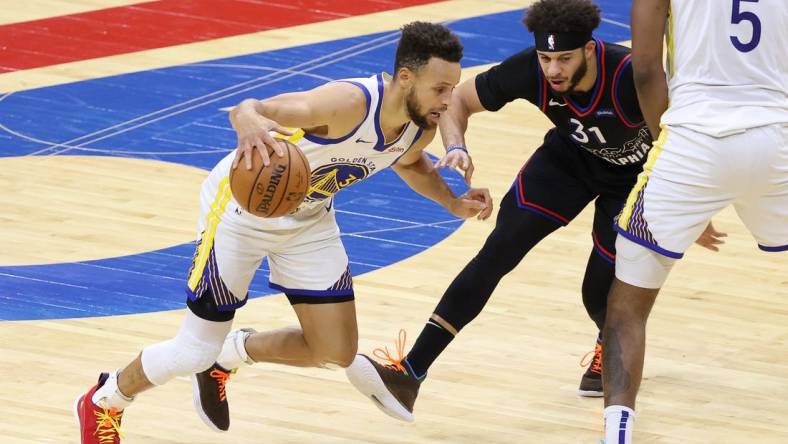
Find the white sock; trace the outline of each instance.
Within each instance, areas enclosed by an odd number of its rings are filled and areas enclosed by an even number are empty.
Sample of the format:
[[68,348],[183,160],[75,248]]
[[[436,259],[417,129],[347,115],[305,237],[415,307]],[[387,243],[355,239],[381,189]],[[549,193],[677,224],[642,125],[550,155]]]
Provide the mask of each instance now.
[[635,412],[629,407],[618,405],[612,405],[604,409],[605,431],[605,444],[632,444],[632,433],[634,425]]
[[108,409],[114,409],[118,411],[121,411],[128,407],[134,399],[134,397],[128,397],[121,393],[117,385],[117,376],[120,370],[118,370],[110,374],[109,378],[104,384],[104,385],[95,392],[91,400],[95,405],[102,406]]
[[226,370],[232,370],[240,367],[254,364],[254,362],[248,355],[245,346],[245,341],[253,332],[242,330],[236,330],[229,333],[225,339],[222,349],[217,359],[217,363]]

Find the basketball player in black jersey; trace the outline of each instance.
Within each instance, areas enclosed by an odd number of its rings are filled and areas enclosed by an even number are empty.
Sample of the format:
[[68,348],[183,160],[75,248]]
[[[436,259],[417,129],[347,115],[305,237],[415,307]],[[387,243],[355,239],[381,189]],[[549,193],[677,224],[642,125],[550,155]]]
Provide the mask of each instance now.
[[[566,225],[593,200],[595,207],[592,235],[593,249],[589,256],[582,288],[583,304],[600,332],[605,320],[607,294],[614,275],[615,239],[613,220],[623,206],[653,141],[638,104],[628,48],[596,39],[591,34],[600,24],[600,9],[589,0],[541,0],[528,9],[524,24],[534,34],[536,45],[520,52],[462,84],[455,91],[448,112],[441,117],[440,127],[450,164],[460,161],[468,179],[473,170],[463,140],[470,115],[484,110],[496,111],[515,99],[525,99],[538,107],[556,126],[545,134],[543,143],[521,169],[512,187],[502,200],[495,228],[480,251],[466,266],[448,288],[408,355],[384,366],[363,355],[358,355],[347,371],[349,379],[364,394],[374,399],[384,412],[399,419],[413,421],[412,411],[419,387],[429,367],[460,330],[479,314],[502,277],[512,270],[535,245],[559,227]],[[602,345],[598,335],[593,360],[580,381],[579,395],[602,397],[601,361]],[[698,242],[712,249],[719,240],[708,230]]]

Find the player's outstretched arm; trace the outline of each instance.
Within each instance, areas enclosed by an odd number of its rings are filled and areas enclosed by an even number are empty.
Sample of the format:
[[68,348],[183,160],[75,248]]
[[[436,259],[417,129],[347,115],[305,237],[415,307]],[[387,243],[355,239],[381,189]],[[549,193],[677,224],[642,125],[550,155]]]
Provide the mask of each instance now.
[[423,150],[434,137],[435,131],[424,131],[422,136],[410,150],[397,161],[393,168],[402,179],[416,192],[440,204],[457,217],[466,218],[476,216],[481,220],[487,219],[492,214],[493,205],[489,192],[486,188],[472,188],[459,197],[455,195],[440,175],[427,155]]
[[631,15],[632,41],[632,69],[639,103],[644,117],[655,140],[660,134],[659,124],[661,116],[668,107],[668,95],[667,82],[662,62],[664,33],[669,6],[669,0],[634,0]]
[[271,134],[273,132],[285,135],[292,135],[288,128],[320,129],[325,137],[340,136],[350,131],[363,120],[366,110],[366,97],[359,87],[343,82],[331,82],[308,91],[281,94],[264,100],[246,99],[230,111],[230,120],[237,134],[238,142],[237,149],[239,153],[233,166],[236,167],[240,158],[244,157],[247,169],[251,168],[251,150],[257,147],[265,165],[269,164],[268,149],[272,150],[280,156],[284,154],[283,149]]
[[465,183],[470,184],[474,169],[473,163],[466,146],[464,135],[467,129],[469,118],[473,114],[484,110],[477,93],[475,83],[475,77],[465,81],[454,90],[448,110],[441,115],[439,126],[444,146],[447,150],[446,154],[434,166],[438,168],[458,168],[464,172]]

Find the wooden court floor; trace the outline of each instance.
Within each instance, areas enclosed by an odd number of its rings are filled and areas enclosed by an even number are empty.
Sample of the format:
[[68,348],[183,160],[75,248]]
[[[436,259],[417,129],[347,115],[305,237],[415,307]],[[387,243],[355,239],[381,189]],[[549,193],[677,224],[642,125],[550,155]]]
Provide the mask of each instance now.
[[[257,364],[236,374],[228,388],[233,425],[229,433],[216,435],[200,423],[192,408],[190,382],[184,377],[142,395],[123,417],[126,443],[597,443],[601,435],[602,400],[580,398],[574,393],[581,374],[580,358],[593,347],[596,331],[582,308],[579,290],[591,243],[591,211],[585,211],[571,224],[541,243],[501,284],[483,313],[467,327],[433,366],[417,400],[415,424],[399,423],[381,413],[348,384],[342,371]],[[730,235],[718,254],[694,246],[675,268],[652,313],[644,379],[639,400],[636,432],[639,443],[788,443],[788,255],[762,253],[731,209],[715,218],[716,226]],[[72,399],[94,383],[99,371],[114,369],[132,359],[143,346],[172,337],[181,322],[183,310],[133,315],[57,320],[0,322],[0,443],[75,443],[79,434],[71,413]],[[361,352],[392,343],[401,327],[414,339],[447,285],[481,245],[493,226],[493,222],[468,221],[442,243],[408,259],[355,279]],[[497,204],[520,167],[537,146],[550,123],[534,108],[517,102],[501,112],[474,116],[467,137],[476,165],[475,186],[489,186]],[[301,37],[318,41],[380,30],[380,22],[393,29],[405,22],[426,16],[437,21],[516,8],[531,2],[456,1],[306,26]],[[100,73],[161,66],[164,49],[37,69],[27,77],[17,71],[0,75],[2,91],[54,84],[98,74],[85,71],[108,64]],[[292,325],[296,319],[283,296],[254,299],[236,315],[236,325],[266,329]],[[107,6],[97,1],[27,1],[17,17],[4,7],[3,24]],[[46,214],[42,212],[23,228],[0,216],[0,229],[9,238],[47,234]],[[3,180],[13,180],[13,170],[24,169],[20,159],[0,158]],[[207,56],[188,54],[196,45],[166,49],[181,63]],[[196,216],[193,208],[175,206],[184,230],[191,229]],[[193,192],[202,177],[196,172],[177,192]],[[3,205],[13,214],[15,199],[0,190]],[[45,170],[32,168],[26,172],[47,181]],[[209,42],[203,48],[210,55],[218,46]],[[466,69],[464,79],[485,68]],[[243,52],[244,36],[232,51]],[[150,174],[143,167],[127,174]],[[106,245],[108,255],[114,254],[116,246]],[[435,143],[429,150],[440,153]]]

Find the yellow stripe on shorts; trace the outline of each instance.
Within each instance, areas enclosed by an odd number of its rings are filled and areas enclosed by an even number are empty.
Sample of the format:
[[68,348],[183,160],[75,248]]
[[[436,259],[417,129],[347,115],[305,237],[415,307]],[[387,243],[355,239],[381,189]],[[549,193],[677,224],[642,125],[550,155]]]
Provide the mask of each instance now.
[[229,185],[229,175],[220,181],[215,198],[210,207],[210,211],[206,217],[206,225],[202,235],[194,265],[188,280],[188,286],[191,291],[195,291],[199,283],[208,260],[213,244],[217,228],[220,221],[221,214],[223,214],[231,196],[231,191]]
[[617,223],[622,230],[627,230],[638,195],[645,186],[648,180],[649,175],[659,155],[666,140],[668,131],[666,126],[661,126],[661,132],[659,138],[654,142],[642,171],[638,176],[637,182],[631,191]]

